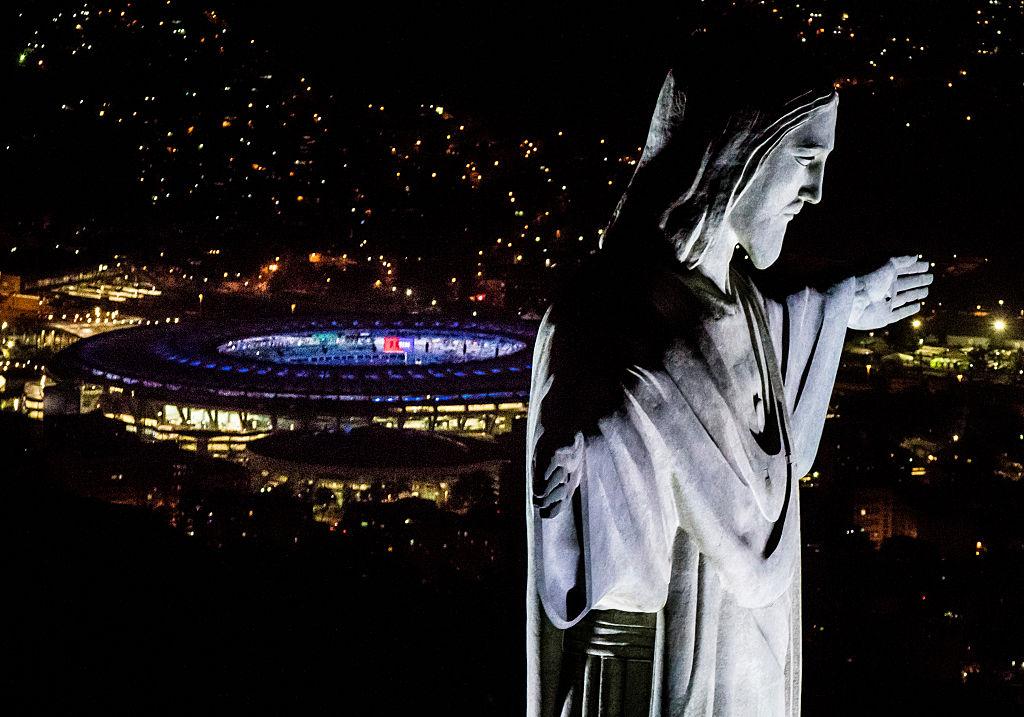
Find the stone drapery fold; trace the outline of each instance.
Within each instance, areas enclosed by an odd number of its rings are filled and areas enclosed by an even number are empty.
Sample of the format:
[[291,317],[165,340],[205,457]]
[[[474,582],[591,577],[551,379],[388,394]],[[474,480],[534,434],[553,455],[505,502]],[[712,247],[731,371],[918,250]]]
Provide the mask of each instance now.
[[[743,277],[736,276],[737,301],[711,318],[684,310],[694,295],[684,278],[676,292],[659,291],[658,338],[616,336],[632,326],[603,326],[594,348],[618,341],[661,345],[657,360],[623,361],[609,369],[612,357],[582,356],[580,342],[592,333],[577,311],[553,307],[542,322],[536,345],[527,439],[529,485],[557,459],[579,472],[579,487],[555,516],[543,517],[531,500],[528,505],[528,715],[613,714],[582,699],[585,663],[564,653],[565,631],[607,614],[656,614],[647,715],[799,715],[800,657],[800,548],[798,479],[810,468],[820,438],[853,300],[854,280],[844,281],[825,293],[807,288],[778,303],[763,296]],[[776,365],[786,444],[770,455],[753,439],[746,413],[750,401],[732,355],[716,349],[748,336],[755,356],[764,376],[768,356]],[[573,402],[587,402],[586,385],[606,381],[610,371],[618,377],[613,395],[599,397],[602,410],[586,409],[595,419],[579,421]],[[690,317],[675,331],[670,319],[678,315]],[[771,346],[755,346],[762,336]]]

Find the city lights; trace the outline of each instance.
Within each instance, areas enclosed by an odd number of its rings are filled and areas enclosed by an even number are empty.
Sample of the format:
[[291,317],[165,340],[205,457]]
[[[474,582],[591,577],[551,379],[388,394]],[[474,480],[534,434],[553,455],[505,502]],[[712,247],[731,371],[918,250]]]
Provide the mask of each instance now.
[[[357,659],[359,678],[340,692],[316,674],[302,676],[321,709],[399,713],[438,707],[517,704],[501,676],[522,668],[520,651],[495,624],[519,613],[531,487],[524,482],[527,439],[554,453],[565,436],[527,420],[535,338],[544,313],[582,277],[606,276],[600,290],[581,296],[578,315],[600,327],[600,340],[586,341],[558,311],[559,361],[551,391],[569,387],[560,415],[573,418],[607,402],[609,419],[587,423],[588,471],[632,456],[635,446],[603,443],[610,422],[655,423],[622,396],[651,389],[639,375],[673,348],[634,346],[640,328],[735,309],[735,295],[705,292],[668,251],[638,274],[629,261],[691,220],[687,197],[703,148],[668,158],[665,186],[634,204],[621,198],[659,173],[638,118],[648,112],[668,59],[692,36],[717,33],[720,10],[784,37],[818,69],[842,66],[842,75],[820,78],[841,97],[832,189],[794,221],[764,303],[787,403],[774,417],[765,393],[771,366],[724,355],[744,381],[708,389],[714,402],[736,402],[740,443],[759,456],[773,418],[803,423],[805,389],[827,384],[820,448],[781,445],[781,476],[791,452],[792,504],[807,506],[794,554],[815,586],[802,592],[806,714],[830,714],[849,683],[865,688],[851,710],[869,711],[882,687],[905,691],[892,701],[937,714],[955,704],[995,713],[1024,686],[1013,578],[1023,533],[1012,513],[1024,489],[1024,308],[1013,214],[1016,186],[993,173],[1019,161],[1021,4],[1004,0],[974,0],[919,12],[858,13],[851,2],[698,3],[686,13],[625,8],[576,15],[549,5],[497,12],[483,4],[407,12],[372,3],[341,24],[315,3],[274,12],[253,5],[162,2],[14,3],[10,8],[6,131],[0,142],[8,183],[0,233],[0,457],[22,571],[9,574],[18,615],[35,647],[11,646],[45,686],[29,691],[37,712],[73,712],[106,689],[118,704],[136,704],[131,687],[190,685],[194,665],[225,700],[242,705],[259,699],[224,678],[230,668],[271,692],[325,650]],[[805,286],[790,280],[810,266],[823,294],[845,265],[919,251],[936,279],[918,314],[876,330],[824,336],[840,353],[835,383],[795,371],[791,339],[818,326],[794,308]],[[757,493],[754,512],[781,495],[744,462],[732,491]],[[617,359],[614,397],[583,382],[595,361]],[[675,523],[653,548],[661,564],[681,548]],[[641,307],[618,299],[632,280],[652,289]],[[701,122],[705,96],[688,88],[684,116]],[[66,670],[81,644],[99,669]],[[582,512],[604,498],[587,476]],[[71,694],[73,709],[49,709],[46,697]],[[447,637],[490,635],[484,650]],[[742,250],[735,271],[758,277]],[[731,582],[722,579],[711,592],[728,602]],[[894,286],[894,307],[912,291]]]

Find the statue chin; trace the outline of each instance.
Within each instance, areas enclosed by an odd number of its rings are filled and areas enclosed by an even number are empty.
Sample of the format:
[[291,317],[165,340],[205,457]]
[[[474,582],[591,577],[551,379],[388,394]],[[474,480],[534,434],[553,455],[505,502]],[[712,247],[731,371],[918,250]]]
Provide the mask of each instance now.
[[763,232],[751,241],[741,242],[741,246],[748,256],[751,263],[758,270],[767,269],[777,261],[781,253],[786,228],[784,224],[780,230],[776,229]]
[[756,269],[761,270],[767,269],[777,261],[779,257],[780,252],[776,252],[769,255],[761,254],[749,253],[750,262]]

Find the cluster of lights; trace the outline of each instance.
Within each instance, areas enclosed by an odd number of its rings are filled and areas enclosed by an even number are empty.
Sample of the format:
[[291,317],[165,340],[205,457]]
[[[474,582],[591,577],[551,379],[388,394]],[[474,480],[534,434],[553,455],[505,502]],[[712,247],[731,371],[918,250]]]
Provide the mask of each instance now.
[[[130,2],[92,10],[87,2],[75,12],[58,12],[35,28],[18,62],[25,67],[36,54],[46,52],[49,60],[66,60],[80,53],[108,47],[109,37],[121,35],[127,41],[149,46],[157,42],[168,48],[160,62],[178,65],[182,72],[154,74],[154,87],[162,88],[136,97],[107,89],[108,95],[74,97],[59,103],[60,111],[87,110],[99,121],[123,127],[127,135],[143,137],[138,144],[138,182],[148,188],[149,201],[155,205],[170,200],[185,200],[202,192],[227,192],[246,200],[264,200],[279,211],[282,196],[291,195],[297,204],[320,201],[312,192],[326,183],[327,177],[315,175],[310,150],[327,133],[324,111],[308,109],[312,87],[305,77],[275,79],[273,73],[258,71],[261,55],[254,49],[255,39],[229,39],[232,30],[214,10],[198,11],[167,2],[147,7]],[[203,104],[194,101],[212,91],[195,86],[166,86],[168,76],[194,77],[192,68],[204,61],[229,77],[215,97],[203,97]],[[173,95],[184,96],[189,101],[183,108]],[[49,65],[41,55],[35,64],[41,69]],[[176,41],[168,47],[160,39],[168,35]],[[71,45],[62,40],[70,33],[75,39]],[[290,118],[284,124],[278,120],[282,114]]]
[[[318,99],[307,76],[276,77],[255,62],[243,72],[227,73],[214,87],[181,86],[179,98],[167,97],[167,87],[146,87],[141,98],[66,97],[60,109],[82,108],[103,122],[133,125],[145,135],[136,147],[142,163],[138,177],[152,203],[184,198],[216,186],[250,200],[265,200],[275,213],[318,203],[327,177],[316,152],[328,130],[331,106]],[[413,137],[379,129],[377,134],[390,162],[389,171],[401,193],[410,196],[441,183],[468,186],[476,195],[491,190],[507,213],[508,225],[496,226],[491,237],[477,237],[487,250],[471,247],[476,265],[463,276],[466,296],[478,291],[483,282],[509,268],[545,270],[560,267],[559,251],[575,257],[581,248],[560,245],[563,232],[582,242],[596,232],[567,226],[568,186],[577,184],[571,177],[586,174],[612,194],[619,192],[635,167],[641,148],[617,153],[608,137],[580,141],[573,150],[566,130],[556,130],[551,137],[521,137],[506,144],[483,142],[474,129],[441,104],[424,104],[422,130]],[[149,12],[131,4],[94,9],[85,4],[77,12],[55,13],[51,21],[36,29],[18,61],[25,66],[39,53],[60,53],[48,36],[57,28],[73,28],[79,40],[87,42],[97,25],[120,32],[155,32],[175,38],[174,62],[191,63],[211,51],[221,65],[241,66],[253,58],[254,38],[235,38],[228,23],[212,8],[192,16],[169,2]],[[798,3],[785,9],[765,3],[776,17],[796,18],[804,35],[857,38],[849,12],[824,12]],[[898,65],[929,52],[928,44],[907,34],[889,34],[870,60],[870,75],[899,80]],[[370,197],[364,187],[352,186],[349,210],[357,231],[393,204],[384,197]],[[394,294],[437,301],[428,290],[397,284],[403,259],[395,257],[372,285]],[[575,152],[574,161],[589,156],[606,167],[601,171],[571,174],[564,157]],[[995,6],[978,11],[978,27],[995,27],[1000,9]],[[386,116],[384,104],[367,103],[371,119]],[[959,62],[954,72],[957,83],[968,78],[968,62]],[[190,164],[193,168],[186,181],[170,170]],[[186,110],[176,116],[169,108],[179,103],[184,96]],[[353,243],[366,250],[369,238],[356,235]],[[298,142],[278,141],[283,137],[302,137]],[[530,186],[520,186],[525,175],[531,175]],[[181,274],[186,280],[199,281],[193,274]],[[267,284],[257,277],[254,289]],[[271,274],[277,261],[264,268]]]

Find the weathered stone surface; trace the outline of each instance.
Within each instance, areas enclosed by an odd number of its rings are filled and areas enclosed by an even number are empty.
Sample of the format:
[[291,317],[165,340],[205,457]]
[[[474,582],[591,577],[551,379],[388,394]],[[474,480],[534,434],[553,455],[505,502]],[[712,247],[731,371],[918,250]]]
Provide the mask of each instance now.
[[869,275],[846,279],[825,292],[807,289],[779,301],[767,298],[732,260],[737,245],[759,270],[778,258],[787,225],[805,206],[821,200],[824,164],[834,139],[838,97],[831,88],[756,87],[750,98],[711,91],[705,81],[684,88],[670,72],[660,93],[642,159],[604,237],[601,253],[544,316],[536,344],[528,432],[528,715],[798,715],[800,707],[800,541],[798,481],[814,460],[847,327],[875,329],[916,312],[931,280],[926,261],[897,256]]

